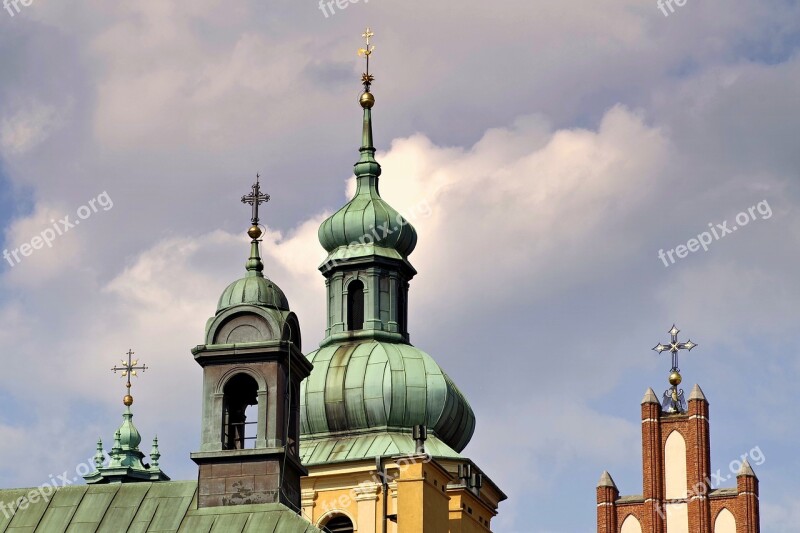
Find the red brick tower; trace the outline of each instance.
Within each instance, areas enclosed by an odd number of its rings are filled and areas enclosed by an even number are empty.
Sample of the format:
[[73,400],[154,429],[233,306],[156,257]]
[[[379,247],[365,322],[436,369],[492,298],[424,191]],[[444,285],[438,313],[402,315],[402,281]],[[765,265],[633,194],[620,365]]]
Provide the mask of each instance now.
[[[661,404],[652,388],[648,389],[641,403],[643,482],[642,495],[621,496],[609,472],[603,472],[597,487],[597,533],[760,533],[758,481],[747,459],[757,448],[728,464],[731,469],[738,463],[740,467],[735,471],[712,474],[710,455],[709,404],[701,388],[695,384],[686,403],[677,387],[682,380],[677,365],[677,349],[691,349],[696,343],[677,343],[677,329],[672,326],[672,344],[656,346],[658,352],[669,350],[673,353],[673,365],[670,376],[671,389],[666,390]],[[735,475],[737,479],[737,488],[718,488],[715,482],[729,480]]]

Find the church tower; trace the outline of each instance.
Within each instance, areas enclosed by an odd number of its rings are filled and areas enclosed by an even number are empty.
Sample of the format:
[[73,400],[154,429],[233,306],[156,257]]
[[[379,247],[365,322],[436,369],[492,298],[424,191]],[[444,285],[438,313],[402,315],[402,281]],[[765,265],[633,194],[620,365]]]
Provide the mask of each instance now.
[[315,525],[339,532],[352,532],[489,531],[490,521],[505,495],[470,461],[461,454],[475,431],[475,416],[465,396],[431,356],[411,344],[408,328],[409,284],[417,272],[408,260],[418,240],[415,228],[382,198],[379,190],[380,164],[375,160],[372,114],[375,99],[370,90],[374,79],[369,70],[372,31],[366,29],[366,47],[358,51],[366,60],[366,72],[361,76],[364,89],[359,100],[363,115],[360,155],[354,166],[356,192],[352,199],[319,226],[319,241],[329,255],[319,269],[325,278],[327,307],[325,336],[318,349],[306,355],[315,368],[301,388],[301,457],[310,474],[303,481],[302,500],[303,512]]
[[281,289],[264,275],[259,249],[259,205],[269,200],[269,196],[262,193],[257,179],[250,194],[241,199],[252,206],[253,213],[248,234],[251,239],[251,249],[244,277],[230,284],[221,294],[215,315],[207,321],[205,343],[192,349],[195,360],[203,369],[203,397],[201,449],[190,456],[199,466],[198,507],[209,507],[278,502],[297,510],[300,504],[299,478],[307,473],[299,458],[299,408],[300,384],[309,374],[311,366],[302,353],[299,323]]
[[[764,458],[758,447],[729,463],[730,472],[712,472],[710,454],[709,404],[700,386],[694,384],[687,403],[679,386],[682,380],[678,364],[679,350],[690,350],[697,345],[689,341],[684,343],[677,340],[678,330],[674,325],[670,331],[671,341],[653,348],[660,353],[668,350],[672,356],[672,367],[669,379],[670,385],[660,402],[652,388],[648,389],[641,403],[643,474],[643,494],[633,496],[621,496],[608,471],[602,473],[597,490],[597,533],[760,533],[758,481],[748,460]],[[737,481],[737,488],[719,488],[718,484],[734,477]]]

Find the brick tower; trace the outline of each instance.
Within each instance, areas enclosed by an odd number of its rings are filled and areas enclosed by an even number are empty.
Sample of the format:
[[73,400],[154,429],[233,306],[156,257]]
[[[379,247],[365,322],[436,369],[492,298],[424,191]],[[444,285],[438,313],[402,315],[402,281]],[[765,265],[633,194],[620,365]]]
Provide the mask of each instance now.
[[[671,388],[667,390],[661,404],[652,388],[648,389],[641,403],[643,480],[642,495],[621,496],[609,472],[603,472],[597,487],[597,533],[760,533],[758,481],[745,455],[740,458],[738,471],[727,474],[711,473],[710,459],[709,403],[700,387],[695,384],[686,403],[678,387],[681,379],[677,365],[677,350],[693,348],[695,343],[677,343],[677,329],[672,326],[672,343],[655,347],[658,352],[669,350],[673,352],[673,367],[670,376]],[[718,488],[716,483],[727,480],[736,475],[737,488]]]

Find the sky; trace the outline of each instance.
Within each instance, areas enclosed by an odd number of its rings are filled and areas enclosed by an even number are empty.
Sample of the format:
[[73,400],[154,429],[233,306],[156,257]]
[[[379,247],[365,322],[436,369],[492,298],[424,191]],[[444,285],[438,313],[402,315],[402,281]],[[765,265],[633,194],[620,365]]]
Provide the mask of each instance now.
[[733,462],[747,455],[761,482],[762,531],[795,532],[800,515],[797,401],[800,285],[800,2],[785,0],[692,0],[660,10],[655,0],[449,2],[346,0],[322,10],[315,0],[240,1],[192,0],[123,2],[35,0],[0,14],[0,248],[10,253],[0,263],[0,487],[35,486],[88,461],[99,435],[108,442],[121,421],[123,382],[109,370],[130,347],[150,368],[134,382],[134,413],[145,451],[158,433],[162,468],[174,479],[193,479],[197,471],[188,454],[200,446],[201,371],[191,355],[225,285],[243,275],[250,211],[239,202],[258,171],[271,200],[265,210],[264,261],[267,275],[283,289],[300,320],[306,352],[315,348],[324,333],[324,281],[317,269],[325,255],[316,238],[318,225],[352,195],[361,124],[358,46],[365,25],[373,28],[374,123],[383,197],[415,224],[420,240],[410,260],[419,273],[410,286],[409,330],[413,344],[432,355],[464,392],[478,417],[475,435],[465,451],[508,495],[492,525],[500,533],[575,533],[595,530],[595,486],[603,470],[609,470],[622,494],[641,494],[640,402],[648,387],[664,391],[670,362],[651,350],[675,323],[698,347],[680,359],[685,389],[699,382],[711,404],[712,471],[729,472]]

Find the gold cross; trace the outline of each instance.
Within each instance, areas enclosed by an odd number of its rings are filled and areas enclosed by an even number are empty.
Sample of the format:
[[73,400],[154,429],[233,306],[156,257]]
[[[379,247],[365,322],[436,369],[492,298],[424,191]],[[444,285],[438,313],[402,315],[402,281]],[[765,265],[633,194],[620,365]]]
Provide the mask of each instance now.
[[125,360],[121,360],[121,366],[114,365],[111,369],[116,375],[117,371],[121,371],[121,377],[125,377],[127,378],[126,382],[127,394],[123,400],[124,405],[130,406],[133,402],[133,398],[130,393],[131,385],[131,376],[137,376],[137,370],[145,371],[148,367],[145,365],[138,366],[138,360],[131,360],[134,353],[130,348],[126,355],[128,356],[127,363]]
[[[370,38],[375,35],[374,34],[368,26],[365,31],[362,35],[362,36],[365,40],[368,49],[369,47],[370,49]],[[369,51],[371,53],[372,49],[375,49],[373,45]],[[361,49],[365,50],[366,53],[366,49]]]
[[366,47],[358,49],[358,57],[365,57],[366,61],[366,70],[362,75],[362,82],[365,86],[365,90],[368,92],[371,84],[374,80],[374,76],[369,73],[369,59],[376,46],[370,44],[370,38],[374,36],[374,34],[368,26],[362,35],[366,43]]

